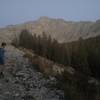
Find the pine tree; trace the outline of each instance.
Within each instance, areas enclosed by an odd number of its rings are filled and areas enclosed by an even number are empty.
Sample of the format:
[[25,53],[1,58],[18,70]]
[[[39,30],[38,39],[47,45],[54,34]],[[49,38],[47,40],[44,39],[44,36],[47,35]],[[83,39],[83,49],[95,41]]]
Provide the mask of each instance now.
[[19,45],[29,49],[32,49],[33,47],[33,37],[31,33],[27,30],[22,30],[19,37]]

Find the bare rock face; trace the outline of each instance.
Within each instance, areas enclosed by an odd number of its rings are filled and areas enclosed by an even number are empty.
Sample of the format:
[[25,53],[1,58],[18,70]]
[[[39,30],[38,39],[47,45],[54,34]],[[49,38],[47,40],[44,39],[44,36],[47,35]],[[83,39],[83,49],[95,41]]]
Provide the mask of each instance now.
[[[0,67],[0,68],[4,68],[2,70],[3,77],[1,77],[0,78],[0,100],[63,100],[64,94],[62,90],[56,88],[57,81],[56,79],[52,77],[48,78],[45,78],[43,74],[39,72],[34,69],[34,66],[32,66],[28,59],[23,57],[24,53],[21,51],[11,46],[7,46],[9,47],[6,47],[6,55],[5,53],[6,58],[6,62],[4,66]],[[0,75],[1,76],[1,73]]]
[[54,19],[46,17],[40,17],[38,20],[25,23],[17,25],[13,25],[5,27],[6,28],[1,28],[0,31],[0,41],[6,41],[10,43],[14,38],[19,36],[19,34],[21,31],[21,30],[25,29],[29,30],[32,34],[36,33],[34,34],[41,35],[44,31],[47,35],[51,35],[52,38],[56,38],[59,42],[68,42],[78,40],[80,37],[85,38],[93,37],[99,35],[100,35],[100,22],[99,20],[95,22],[83,22],[85,21],[78,22],[66,21],[62,19]]

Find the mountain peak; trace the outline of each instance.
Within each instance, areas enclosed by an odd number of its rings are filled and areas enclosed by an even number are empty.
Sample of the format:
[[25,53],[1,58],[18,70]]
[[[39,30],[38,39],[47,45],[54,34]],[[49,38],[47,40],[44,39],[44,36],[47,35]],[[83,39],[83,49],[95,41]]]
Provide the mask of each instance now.
[[48,20],[52,19],[46,16],[43,16],[41,17],[37,20],[42,21]]

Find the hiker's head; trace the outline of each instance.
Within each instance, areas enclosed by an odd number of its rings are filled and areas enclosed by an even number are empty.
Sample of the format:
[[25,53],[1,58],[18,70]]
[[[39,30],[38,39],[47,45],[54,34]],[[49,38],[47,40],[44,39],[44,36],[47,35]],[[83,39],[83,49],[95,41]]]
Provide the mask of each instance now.
[[3,47],[3,49],[6,45],[6,43],[4,42],[2,42],[1,47]]

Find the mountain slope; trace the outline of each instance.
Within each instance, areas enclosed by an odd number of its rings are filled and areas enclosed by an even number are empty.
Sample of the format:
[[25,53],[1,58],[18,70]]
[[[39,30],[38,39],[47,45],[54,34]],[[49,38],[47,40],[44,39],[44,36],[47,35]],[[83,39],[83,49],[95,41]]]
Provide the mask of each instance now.
[[[48,78],[45,78],[43,74],[35,70],[34,67],[27,58],[23,57],[24,54],[26,54],[22,51],[18,49],[13,47],[14,46],[7,46],[6,48],[6,52],[5,57],[6,55],[6,61],[4,66],[0,66],[0,100],[61,100],[60,97],[64,98],[63,97],[64,93],[63,92],[61,89],[57,89],[55,86],[56,86],[57,82],[56,78],[52,77]],[[1,72],[2,70],[2,74]]]
[[95,22],[88,22],[82,21],[84,22],[78,22],[66,21],[62,19],[54,19],[46,17],[40,17],[38,20],[34,21],[32,21],[25,23],[17,25],[14,25],[8,26],[4,28],[0,29],[0,40],[7,41],[7,42],[11,42],[11,40],[15,37],[17,37],[22,29],[28,29],[32,34],[36,33],[38,35],[42,34],[44,31],[47,35],[51,35],[54,39],[55,38],[60,42],[68,42],[77,40],[81,37],[86,38],[93,37],[99,35],[100,35],[100,22],[99,20]]
[[[69,66],[66,66],[66,70],[61,74],[55,77],[50,75],[47,77],[42,73],[35,69],[37,67],[34,62],[32,62],[33,64],[30,63],[31,60],[26,57],[25,58],[26,53],[30,54],[30,55],[32,54],[33,60],[37,59],[35,54],[32,53],[30,51],[26,52],[25,53],[26,49],[18,49],[12,46],[7,46],[6,49],[6,61],[5,66],[0,66],[0,69],[3,68],[3,78],[0,72],[0,88],[1,92],[0,96],[0,100],[63,100],[67,99],[74,100],[100,100],[100,82],[93,77],[86,77],[86,75],[81,73],[74,69]],[[55,65],[55,70],[56,70],[61,66],[56,66],[55,62],[53,66],[54,67]],[[45,62],[46,64],[47,60],[46,59],[42,57],[40,60],[42,61],[42,58]],[[43,66],[41,63],[40,67]],[[48,62],[52,62],[50,61],[48,60]],[[49,67],[51,67],[50,65]]]

